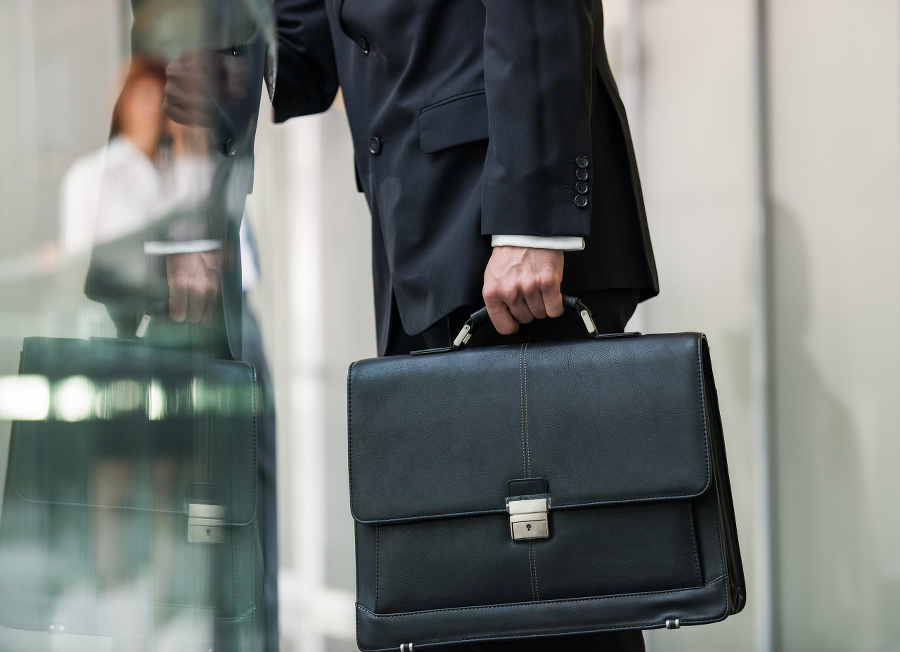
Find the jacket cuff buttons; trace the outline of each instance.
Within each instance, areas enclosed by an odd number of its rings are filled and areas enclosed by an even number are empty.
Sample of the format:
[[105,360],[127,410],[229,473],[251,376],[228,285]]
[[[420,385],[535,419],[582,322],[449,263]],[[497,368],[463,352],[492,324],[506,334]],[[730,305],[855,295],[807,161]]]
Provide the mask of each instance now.
[[587,156],[581,155],[574,160],[577,166],[575,174],[577,181],[575,185],[575,190],[577,194],[574,200],[575,205],[580,208],[584,208],[588,206],[589,201],[587,195],[589,188],[587,181],[589,177],[587,169],[589,166],[589,160]]

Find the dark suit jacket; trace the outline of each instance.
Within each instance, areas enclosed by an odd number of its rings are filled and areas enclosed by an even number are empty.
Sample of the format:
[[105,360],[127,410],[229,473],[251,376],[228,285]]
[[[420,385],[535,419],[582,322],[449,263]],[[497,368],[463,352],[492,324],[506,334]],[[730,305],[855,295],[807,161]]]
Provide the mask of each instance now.
[[[155,303],[164,303],[168,296],[164,259],[147,258],[142,251],[146,240],[181,241],[212,239],[223,243],[224,255],[221,289],[224,325],[205,333],[201,329],[179,328],[156,329],[161,341],[174,346],[179,340],[208,342],[211,349],[223,349],[223,353],[239,360],[242,354],[242,296],[239,233],[246,195],[253,187],[253,148],[261,90],[260,77],[268,72],[265,63],[267,49],[275,50],[274,27],[268,0],[200,0],[186,7],[191,16],[202,19],[175,34],[179,46],[185,48],[207,48],[223,59],[234,58],[232,69],[246,71],[238,78],[244,85],[239,89],[231,88],[231,98],[217,88],[212,125],[208,134],[215,170],[209,194],[189,204],[183,204],[145,229],[114,242],[94,247],[85,290],[87,296],[106,305],[115,322],[120,336],[130,337],[145,312]],[[135,56],[151,54],[172,44],[157,42],[161,29],[157,22],[178,18],[181,7],[161,0],[132,0],[135,21],[132,40]],[[212,86],[219,86],[223,80],[210,80]],[[161,32],[171,37],[169,29]]]
[[637,288],[646,299],[659,291],[632,144],[624,112],[605,54],[600,0],[377,0],[275,0],[279,51],[274,100],[276,122],[328,109],[341,85],[354,143],[357,179],[368,200],[373,219],[373,260],[379,345],[383,349],[394,300],[406,332],[416,334],[461,305],[482,305],[483,273],[491,252],[490,235],[585,236],[586,250],[566,254],[563,289],[571,293],[609,288]]

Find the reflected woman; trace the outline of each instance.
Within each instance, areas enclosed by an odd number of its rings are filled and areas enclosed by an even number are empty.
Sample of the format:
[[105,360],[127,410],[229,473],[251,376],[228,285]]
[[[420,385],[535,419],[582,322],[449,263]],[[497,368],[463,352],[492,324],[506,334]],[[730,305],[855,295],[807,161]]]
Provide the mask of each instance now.
[[162,197],[162,182],[159,170],[164,139],[164,117],[162,111],[163,90],[166,78],[164,64],[148,58],[134,58],[131,63],[113,110],[109,141],[104,147],[75,161],[63,179],[61,191],[61,248],[63,254],[72,255],[88,251],[95,244],[112,240],[142,226],[158,214]]

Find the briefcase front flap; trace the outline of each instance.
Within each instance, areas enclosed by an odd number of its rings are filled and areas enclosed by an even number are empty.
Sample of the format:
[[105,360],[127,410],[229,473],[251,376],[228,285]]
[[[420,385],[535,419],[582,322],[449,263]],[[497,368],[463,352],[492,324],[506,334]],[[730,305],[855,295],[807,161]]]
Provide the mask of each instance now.
[[348,401],[351,508],[355,520],[366,523],[384,523],[506,512],[513,480],[540,477],[546,484],[550,510],[687,498],[703,494],[710,486],[709,446],[701,352],[706,339],[701,334],[687,333],[491,347],[420,356],[401,356],[355,362],[348,373]]
[[221,525],[242,525],[253,521],[256,505],[256,384],[254,367],[241,362],[214,360],[202,354],[154,349],[128,341],[37,338],[25,339],[19,376],[34,384],[36,395],[42,393],[46,411],[34,419],[14,423],[9,465],[12,487],[23,500],[35,503],[173,512],[188,515],[192,505],[215,505]]

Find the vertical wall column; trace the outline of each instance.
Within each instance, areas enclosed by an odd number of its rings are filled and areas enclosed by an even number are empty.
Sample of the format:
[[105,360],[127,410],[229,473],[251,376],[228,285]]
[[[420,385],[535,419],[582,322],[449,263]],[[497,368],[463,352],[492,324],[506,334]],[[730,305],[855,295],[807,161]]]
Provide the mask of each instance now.
[[[761,269],[765,238],[765,223],[760,187],[760,147],[758,115],[756,1],[684,0],[671,1],[645,0],[640,3],[640,24],[641,55],[622,57],[626,101],[637,96],[643,105],[627,107],[636,117],[639,163],[662,292],[642,308],[643,324],[648,332],[701,331],[708,334],[718,386],[744,564],[751,595],[746,612],[719,625],[645,634],[652,651],[703,650],[768,651],[766,580],[768,571],[767,499],[758,487],[766,474],[766,345],[763,331],[765,291]],[[640,60],[640,92],[632,92],[634,67],[628,62]],[[621,13],[625,16],[638,5],[632,0]]]

